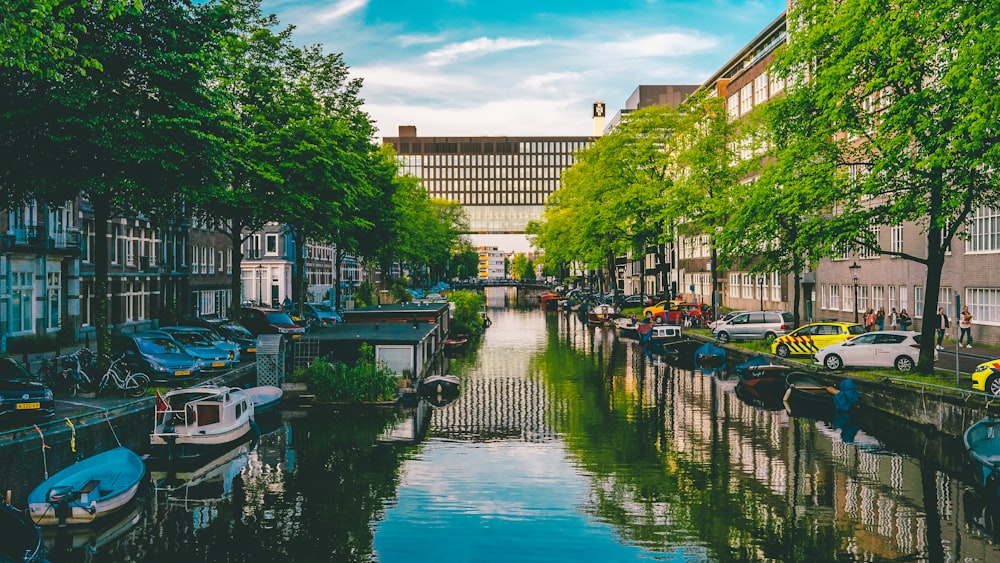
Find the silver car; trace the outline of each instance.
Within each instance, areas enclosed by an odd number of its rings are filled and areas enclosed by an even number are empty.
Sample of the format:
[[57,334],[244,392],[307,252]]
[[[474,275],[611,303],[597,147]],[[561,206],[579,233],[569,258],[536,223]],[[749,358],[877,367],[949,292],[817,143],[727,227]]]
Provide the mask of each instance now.
[[720,342],[725,343],[731,340],[757,340],[762,339],[770,341],[777,337],[782,336],[795,328],[793,315],[787,311],[751,311],[738,314],[725,324],[716,326],[713,330],[713,334]]

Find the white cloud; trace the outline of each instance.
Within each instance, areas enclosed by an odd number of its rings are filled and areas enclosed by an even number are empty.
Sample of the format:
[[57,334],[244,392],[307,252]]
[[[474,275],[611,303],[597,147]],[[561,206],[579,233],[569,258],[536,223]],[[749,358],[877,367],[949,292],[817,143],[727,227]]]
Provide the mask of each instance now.
[[368,5],[368,0],[341,0],[332,7],[315,13],[312,18],[321,23],[328,23],[332,21],[338,20],[357,11],[364,9]]
[[401,46],[406,47],[423,44],[437,43],[442,42],[446,37],[442,34],[404,34],[396,37],[396,40]]
[[568,84],[578,83],[582,79],[586,77],[588,73],[575,71],[565,71],[563,72],[550,72],[531,75],[523,79],[517,84],[517,88],[524,91],[531,92],[549,94],[555,94],[566,91]]
[[473,40],[451,44],[436,50],[426,53],[425,58],[429,64],[436,66],[444,65],[464,56],[477,56],[527,47],[537,46],[546,42],[542,40],[523,40],[502,38],[492,39],[485,37],[481,37]]

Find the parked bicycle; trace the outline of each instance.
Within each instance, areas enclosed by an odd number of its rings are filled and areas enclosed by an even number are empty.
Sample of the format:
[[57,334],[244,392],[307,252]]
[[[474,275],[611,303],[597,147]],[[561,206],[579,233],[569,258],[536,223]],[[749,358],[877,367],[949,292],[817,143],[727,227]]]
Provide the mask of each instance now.
[[149,376],[143,373],[132,373],[128,368],[124,361],[124,353],[122,355],[112,360],[106,372],[102,377],[98,385],[98,394],[100,394],[112,384],[125,395],[134,398],[142,396],[147,392],[151,382]]
[[63,360],[63,369],[59,377],[59,386],[64,388],[70,397],[74,397],[81,391],[85,392],[89,390],[92,381],[83,368],[87,354],[81,354],[82,350],[76,353],[65,356]]

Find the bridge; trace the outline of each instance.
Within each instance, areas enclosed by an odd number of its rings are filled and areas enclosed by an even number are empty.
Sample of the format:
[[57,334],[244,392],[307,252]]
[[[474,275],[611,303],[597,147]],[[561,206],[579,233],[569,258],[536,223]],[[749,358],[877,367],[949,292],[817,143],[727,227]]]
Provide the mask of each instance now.
[[541,280],[526,280],[510,278],[480,278],[477,279],[451,282],[451,286],[456,289],[480,289],[488,287],[510,287],[540,289],[549,289],[551,284]]

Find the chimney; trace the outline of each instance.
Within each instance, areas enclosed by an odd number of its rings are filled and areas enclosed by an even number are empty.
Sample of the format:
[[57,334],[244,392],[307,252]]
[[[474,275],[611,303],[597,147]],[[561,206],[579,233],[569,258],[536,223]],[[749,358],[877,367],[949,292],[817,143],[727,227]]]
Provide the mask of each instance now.
[[606,108],[604,100],[596,100],[593,105],[593,136],[598,137],[602,136],[605,125]]
[[416,126],[410,125],[400,125],[398,128],[398,136],[401,138],[408,137],[417,137],[417,131]]

